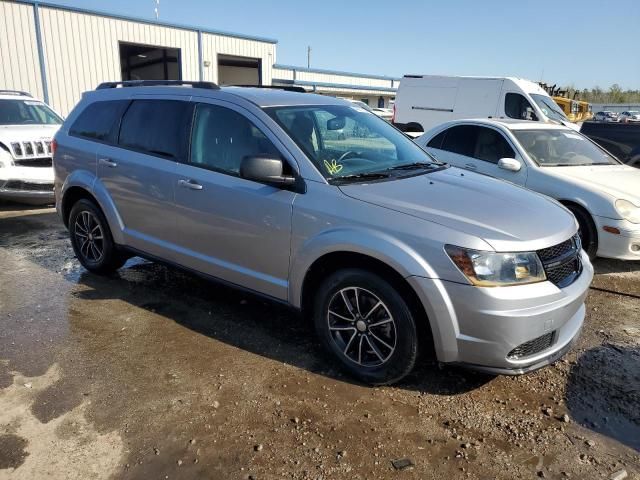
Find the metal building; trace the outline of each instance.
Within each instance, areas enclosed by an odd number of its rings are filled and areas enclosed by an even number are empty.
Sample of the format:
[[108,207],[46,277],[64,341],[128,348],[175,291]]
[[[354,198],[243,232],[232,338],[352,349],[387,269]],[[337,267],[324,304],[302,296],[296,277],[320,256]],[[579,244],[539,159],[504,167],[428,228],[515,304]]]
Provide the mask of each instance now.
[[394,96],[399,81],[394,78],[276,65],[276,40],[203,28],[128,17],[28,0],[0,0],[0,89],[26,90],[53,106],[61,114],[66,115],[77,102],[83,91],[90,90],[103,81],[138,79],[180,79],[213,81],[219,84],[294,84],[316,92],[365,100],[372,106],[387,105]]

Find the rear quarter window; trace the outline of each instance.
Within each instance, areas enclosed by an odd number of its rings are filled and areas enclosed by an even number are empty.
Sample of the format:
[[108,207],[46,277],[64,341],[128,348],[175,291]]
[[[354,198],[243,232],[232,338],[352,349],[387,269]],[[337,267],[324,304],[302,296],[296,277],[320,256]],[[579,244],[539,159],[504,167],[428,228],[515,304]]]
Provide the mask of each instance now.
[[95,102],[87,106],[80,114],[71,126],[69,130],[70,135],[99,141],[109,143],[115,143],[117,139],[119,121],[122,115],[129,103],[129,100],[115,100],[113,101],[103,101]]

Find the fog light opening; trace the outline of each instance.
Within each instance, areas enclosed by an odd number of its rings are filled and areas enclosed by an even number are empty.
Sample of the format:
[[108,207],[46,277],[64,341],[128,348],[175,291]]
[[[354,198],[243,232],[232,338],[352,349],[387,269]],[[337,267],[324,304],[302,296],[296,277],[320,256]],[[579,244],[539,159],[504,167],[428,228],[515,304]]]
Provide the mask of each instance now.
[[631,247],[631,251],[635,253],[636,253],[640,252],[640,244],[632,244]]
[[618,228],[609,226],[604,226],[603,229],[606,232],[618,235],[620,234],[620,230]]

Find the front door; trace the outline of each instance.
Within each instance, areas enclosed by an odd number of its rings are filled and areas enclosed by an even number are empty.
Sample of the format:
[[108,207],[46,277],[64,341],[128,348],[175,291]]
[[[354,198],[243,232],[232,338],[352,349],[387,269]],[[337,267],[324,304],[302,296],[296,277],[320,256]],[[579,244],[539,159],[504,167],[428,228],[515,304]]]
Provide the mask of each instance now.
[[174,180],[177,223],[175,241],[180,247],[181,263],[219,278],[283,300],[287,298],[292,206],[296,194],[290,191],[243,179],[239,177],[240,161],[247,156],[277,156],[286,159],[280,152],[284,150],[269,130],[248,111],[229,103],[205,100],[197,103],[192,130],[190,156],[186,164],[181,166]]

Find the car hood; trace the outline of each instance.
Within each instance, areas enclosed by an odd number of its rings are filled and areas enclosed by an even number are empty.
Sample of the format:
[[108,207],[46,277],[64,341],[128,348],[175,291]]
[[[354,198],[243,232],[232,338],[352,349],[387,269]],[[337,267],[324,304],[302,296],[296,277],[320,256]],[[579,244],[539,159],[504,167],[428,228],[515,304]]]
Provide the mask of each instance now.
[[0,142],[9,148],[11,143],[16,142],[29,142],[47,140],[51,140],[61,125],[4,125],[0,127]]
[[589,189],[593,191],[606,193],[615,199],[626,199],[634,202],[637,204],[640,199],[640,169],[624,165],[601,165],[596,166],[554,167],[544,167],[544,172],[555,176],[569,180],[573,183]]
[[486,242],[497,251],[525,251],[536,250],[560,243],[575,234],[577,227],[576,221],[571,213],[552,199],[504,181],[451,167],[431,173],[402,179],[365,184],[354,184],[340,187],[343,192],[350,197],[409,215],[478,237]]

